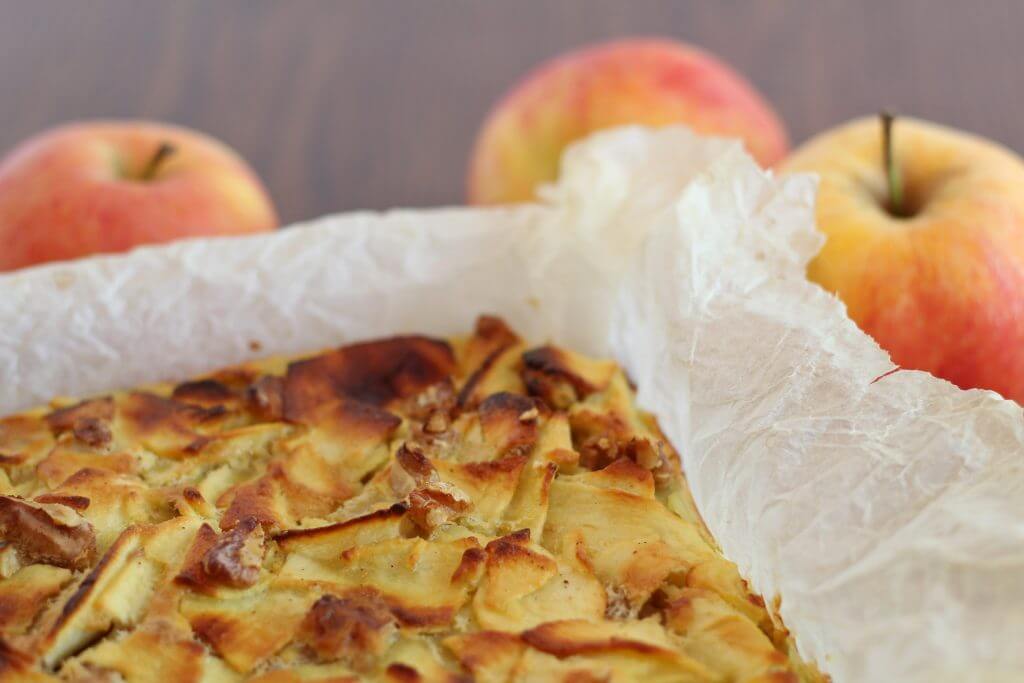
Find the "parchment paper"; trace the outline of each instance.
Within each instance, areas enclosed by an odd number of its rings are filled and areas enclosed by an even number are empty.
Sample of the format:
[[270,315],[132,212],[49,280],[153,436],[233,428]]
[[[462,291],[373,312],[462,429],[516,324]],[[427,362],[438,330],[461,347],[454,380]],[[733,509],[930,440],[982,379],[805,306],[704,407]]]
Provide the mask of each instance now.
[[822,243],[812,221],[814,180],[806,177],[779,180],[759,170],[736,142],[696,138],[684,130],[623,129],[595,137],[567,153],[561,183],[546,190],[542,204],[501,210],[451,209],[333,216],[269,236],[194,241],[0,276],[0,414],[31,406],[58,394],[86,394],[163,379],[174,379],[268,353],[309,351],[366,337],[412,331],[445,334],[467,331],[478,312],[498,312],[528,336],[619,359],[638,384],[641,403],[654,412],[681,453],[698,504],[711,530],[757,591],[781,599],[781,613],[804,656],[815,660],[838,681],[1019,681],[1024,670],[1024,428],[1020,407],[989,392],[965,391],[922,373],[893,370],[889,357],[846,318],[841,303],[804,279],[804,265]]

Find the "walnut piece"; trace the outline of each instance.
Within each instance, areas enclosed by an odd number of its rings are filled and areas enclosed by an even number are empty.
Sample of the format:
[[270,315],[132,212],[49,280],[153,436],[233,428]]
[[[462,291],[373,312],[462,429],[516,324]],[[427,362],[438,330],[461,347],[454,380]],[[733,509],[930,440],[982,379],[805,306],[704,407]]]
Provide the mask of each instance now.
[[0,546],[0,579],[7,579],[14,575],[21,567],[21,562],[18,556],[17,550],[14,546],[3,542]]
[[52,412],[45,419],[47,424],[55,434],[71,432],[76,439],[88,446],[96,448],[107,446],[113,440],[109,423],[113,419],[115,410],[114,402],[111,396],[87,400]]
[[382,598],[373,591],[361,591],[342,598],[331,595],[323,595],[310,609],[299,628],[298,639],[309,647],[321,661],[343,660],[358,670],[365,671],[372,666],[376,658],[388,648],[397,631],[395,618]]
[[45,563],[76,570],[83,569],[90,565],[96,554],[96,541],[94,528],[82,516],[66,505],[51,503],[39,503],[10,496],[0,496],[0,534],[7,542],[15,547],[23,564]]
[[284,380],[280,377],[268,375],[259,378],[246,389],[245,396],[251,408],[260,419],[271,420],[281,420],[283,416],[283,404]]
[[202,564],[203,570],[210,579],[221,584],[236,588],[251,586],[258,580],[265,548],[265,535],[262,527],[254,517],[248,517],[243,519],[230,530],[221,535],[203,557]]
[[408,516],[419,528],[428,533],[472,508],[471,499],[462,491],[456,487],[444,481],[432,481],[421,484],[408,495]]
[[407,444],[403,444],[398,450],[395,457],[398,465],[419,485],[437,480],[437,472],[433,465],[423,452],[417,448],[411,447]]
[[112,439],[112,433],[108,424],[99,418],[87,417],[76,420],[72,430],[75,438],[87,445],[96,448],[102,447],[108,445]]
[[436,414],[440,414],[447,418],[456,405],[456,393],[450,378],[444,378],[443,380],[427,387],[419,393],[404,400],[398,408],[399,412],[415,420],[425,420]]
[[109,397],[102,397],[84,401],[52,412],[45,418],[48,425],[54,432],[58,433],[73,430],[78,422],[85,420],[109,421],[113,419],[115,408],[113,399]]
[[653,471],[661,467],[665,462],[661,443],[652,441],[645,437],[633,437],[626,441],[622,441],[604,436],[592,436],[581,440],[578,447],[580,454],[580,465],[591,470],[598,470],[608,466],[619,458],[626,457],[645,469]]
[[533,407],[523,412],[519,415],[519,422],[531,422],[536,421],[539,416],[539,412],[537,408]]
[[627,445],[627,453],[629,457],[642,467],[648,470],[654,470],[662,464],[663,457],[660,451],[660,444],[656,444],[647,438],[639,437],[635,437]]
[[434,435],[443,433],[449,428],[449,420],[446,412],[439,410],[434,410],[426,421],[423,428],[424,432]]

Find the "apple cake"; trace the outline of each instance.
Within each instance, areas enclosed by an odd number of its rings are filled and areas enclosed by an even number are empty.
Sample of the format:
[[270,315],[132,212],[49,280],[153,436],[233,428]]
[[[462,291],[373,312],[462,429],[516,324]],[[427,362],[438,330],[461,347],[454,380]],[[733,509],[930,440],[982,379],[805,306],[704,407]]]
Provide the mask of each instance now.
[[272,359],[236,366],[198,379],[80,400],[66,400],[0,420],[0,676],[3,681],[478,681],[714,681],[776,683],[823,680],[814,668],[800,661],[782,624],[721,554],[695,508],[673,449],[650,416],[637,409],[628,379],[614,362],[590,359],[556,346],[529,346],[496,317],[481,317],[472,335],[450,341],[411,335],[360,343],[297,359]]

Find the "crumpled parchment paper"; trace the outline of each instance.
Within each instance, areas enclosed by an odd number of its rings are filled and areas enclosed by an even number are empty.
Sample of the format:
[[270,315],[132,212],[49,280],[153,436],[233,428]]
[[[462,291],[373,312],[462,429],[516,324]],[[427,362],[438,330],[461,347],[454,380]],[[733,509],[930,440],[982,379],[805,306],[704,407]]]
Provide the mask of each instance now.
[[86,394],[191,374],[261,355],[309,351],[367,337],[414,331],[445,335],[468,330],[478,312],[498,312],[527,336],[618,359],[638,384],[641,403],[655,414],[680,451],[698,506],[725,552],[769,602],[775,596],[801,651],[841,683],[849,681],[1020,681],[1024,670],[1024,424],[1020,407],[989,392],[965,391],[923,373],[894,370],[886,354],[845,316],[841,303],[804,279],[804,266],[822,243],[813,226],[813,178],[778,179],[760,170],[735,142],[698,138],[684,130],[629,128],[599,135],[567,152],[561,182],[546,189],[541,204],[494,210],[449,209],[332,216],[264,237],[199,240],[0,276],[0,415],[45,401],[55,394]]

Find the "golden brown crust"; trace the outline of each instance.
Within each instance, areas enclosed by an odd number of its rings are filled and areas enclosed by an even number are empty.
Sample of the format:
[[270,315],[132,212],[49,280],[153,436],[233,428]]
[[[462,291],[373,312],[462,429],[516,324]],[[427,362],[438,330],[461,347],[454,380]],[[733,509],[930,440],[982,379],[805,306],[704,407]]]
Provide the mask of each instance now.
[[207,407],[218,406],[224,406],[238,402],[240,397],[226,385],[214,379],[195,380],[177,385],[172,392],[171,399],[175,401]]
[[613,362],[590,359],[551,345],[530,349],[500,318],[482,317],[469,338],[446,341],[411,335],[351,345],[298,360],[270,359],[188,381],[96,398],[0,419],[0,655],[0,680],[128,681],[158,679],[188,681],[533,681],[648,680],[781,682],[822,680],[795,658],[788,635],[716,549],[688,495],[677,456],[650,418],[637,409],[629,382]]
[[581,625],[569,622],[548,622],[522,633],[521,637],[525,643],[539,650],[561,658],[582,655],[615,651],[628,651],[643,655],[652,655],[662,653],[664,649],[642,641],[629,640],[612,636],[581,637],[572,628]]
[[0,418],[0,468],[12,482],[17,482],[29,474],[26,470],[44,457],[53,448],[55,437],[44,420],[35,415],[26,414]]
[[284,380],[280,377],[268,375],[259,378],[248,387],[245,394],[247,402],[250,407],[260,419],[268,421],[275,421],[284,419]]
[[114,416],[114,400],[110,397],[102,397],[84,401],[71,406],[53,411],[46,416],[46,422],[52,431],[59,433],[74,430],[79,422],[83,420],[109,422]]
[[34,658],[31,654],[18,649],[4,639],[0,637],[0,681],[23,682],[28,683],[47,680],[42,673],[35,671],[35,663]]
[[450,376],[454,369],[454,356],[447,342],[426,337],[410,336],[352,345],[289,365],[285,380],[284,397],[285,414],[288,419],[300,422],[324,404],[340,398],[348,398],[362,403],[385,408],[404,398],[414,395]]
[[0,585],[0,629],[9,636],[19,635],[29,629],[49,600],[55,598],[72,581],[73,575],[71,571],[50,565],[38,564],[23,567]]
[[500,455],[518,455],[528,453],[536,443],[539,434],[538,421],[540,406],[533,398],[501,391],[488,397],[479,404],[478,412],[484,439]]
[[376,529],[396,527],[396,522],[403,520],[408,508],[406,504],[396,503],[387,508],[378,510],[362,516],[338,523],[302,529],[291,529],[276,535],[275,539],[280,547],[286,551],[324,553],[328,556],[340,556],[342,552],[358,544],[366,529],[370,528],[366,535],[378,535]]
[[204,448],[209,440],[203,433],[203,427],[212,427],[215,422],[228,414],[226,408],[220,404],[208,407],[183,402],[146,392],[133,392],[121,398],[117,411],[128,437],[141,443],[161,456],[183,458],[194,456]]
[[217,541],[218,533],[205,522],[199,529],[188,551],[181,568],[174,581],[179,584],[200,592],[213,593],[214,581],[207,573],[203,561],[207,553]]
[[528,351],[522,355],[524,381],[530,393],[542,399],[555,408],[563,409],[575,402],[605,388],[615,370],[614,364],[606,361],[591,361],[569,351],[551,346],[543,346]]

